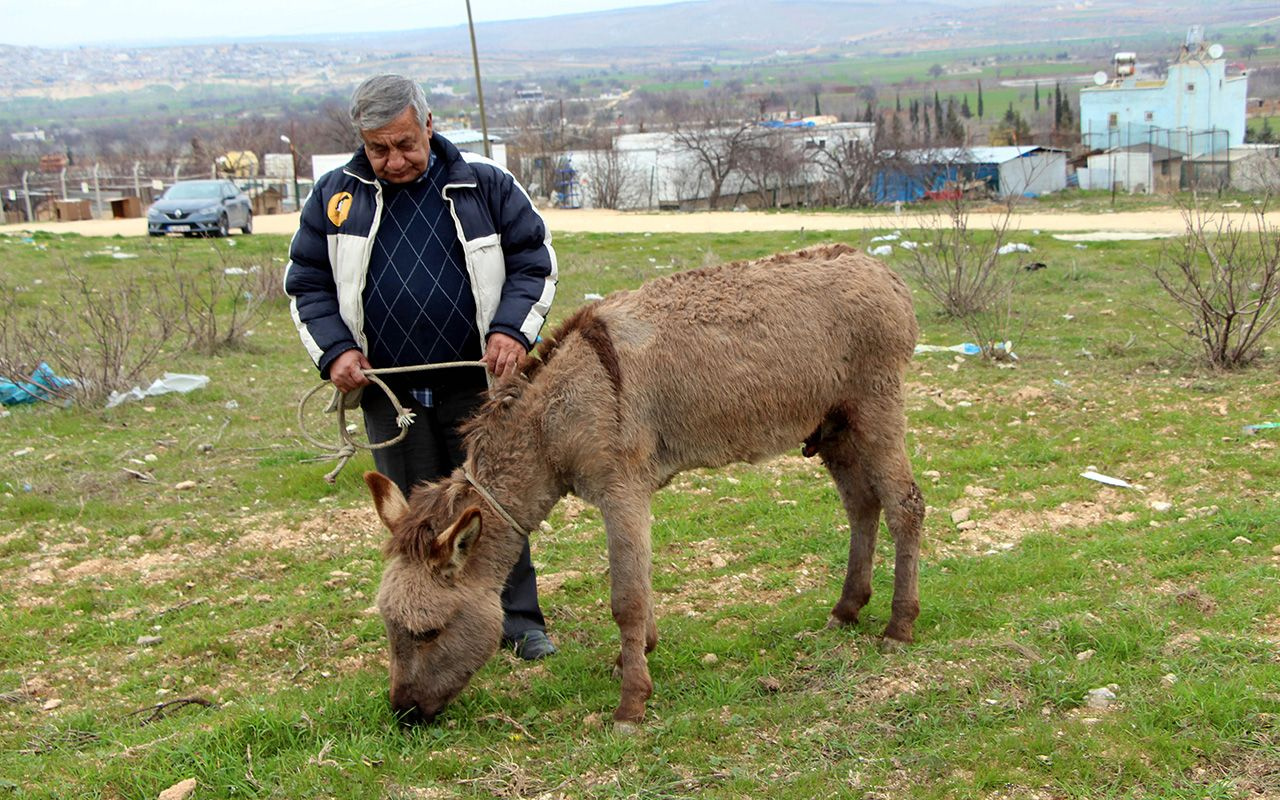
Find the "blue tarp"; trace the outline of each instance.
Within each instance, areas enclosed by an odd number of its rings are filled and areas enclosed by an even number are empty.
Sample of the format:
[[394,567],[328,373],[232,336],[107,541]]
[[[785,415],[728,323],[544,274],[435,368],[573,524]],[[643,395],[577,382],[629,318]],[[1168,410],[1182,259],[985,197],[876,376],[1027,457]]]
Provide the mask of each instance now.
[[0,376],[0,402],[4,405],[12,405],[33,403],[39,400],[52,400],[59,396],[63,388],[74,385],[74,380],[57,376],[47,363],[41,362],[28,381],[15,381]]
[[918,164],[903,169],[898,168],[881,171],[876,175],[872,189],[875,203],[891,203],[895,201],[914,202],[923,198],[927,192],[942,190],[947,184],[967,180],[983,180],[993,191],[998,189],[999,167],[993,164],[962,165],[948,164]]

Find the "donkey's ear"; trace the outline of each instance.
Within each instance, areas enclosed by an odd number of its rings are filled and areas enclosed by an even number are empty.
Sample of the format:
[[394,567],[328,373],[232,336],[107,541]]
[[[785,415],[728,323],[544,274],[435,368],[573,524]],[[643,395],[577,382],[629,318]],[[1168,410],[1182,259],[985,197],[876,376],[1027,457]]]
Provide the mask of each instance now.
[[462,569],[465,564],[474,544],[482,532],[482,523],[480,511],[475,507],[470,507],[464,511],[448,530],[439,536],[433,550],[442,571],[446,576],[451,575]]
[[370,471],[365,473],[363,477],[371,492],[374,504],[378,515],[388,530],[394,531],[396,525],[408,511],[408,505],[401,490],[392,480],[378,472]]

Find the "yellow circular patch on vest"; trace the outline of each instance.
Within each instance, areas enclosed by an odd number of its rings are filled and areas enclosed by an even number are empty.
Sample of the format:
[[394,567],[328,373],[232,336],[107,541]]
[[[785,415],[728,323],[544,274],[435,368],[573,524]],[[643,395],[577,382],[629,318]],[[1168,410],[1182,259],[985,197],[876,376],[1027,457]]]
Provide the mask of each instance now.
[[353,197],[351,193],[347,192],[340,192],[331,197],[327,207],[327,215],[330,221],[336,226],[341,227],[349,215]]

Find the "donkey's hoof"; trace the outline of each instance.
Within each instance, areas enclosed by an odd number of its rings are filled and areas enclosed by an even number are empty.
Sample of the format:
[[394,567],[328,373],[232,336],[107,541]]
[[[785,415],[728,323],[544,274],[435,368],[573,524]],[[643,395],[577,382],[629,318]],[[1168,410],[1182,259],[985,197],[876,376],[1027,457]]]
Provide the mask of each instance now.
[[850,628],[856,626],[858,622],[857,618],[849,619],[841,619],[833,615],[829,617],[826,626],[827,630],[834,630]]
[[907,648],[908,643],[903,641],[887,637],[882,637],[878,645],[878,649],[881,654],[892,654],[904,652]]
[[622,720],[615,720],[613,724],[613,730],[616,735],[624,737],[631,737],[639,735],[642,729],[638,723]]

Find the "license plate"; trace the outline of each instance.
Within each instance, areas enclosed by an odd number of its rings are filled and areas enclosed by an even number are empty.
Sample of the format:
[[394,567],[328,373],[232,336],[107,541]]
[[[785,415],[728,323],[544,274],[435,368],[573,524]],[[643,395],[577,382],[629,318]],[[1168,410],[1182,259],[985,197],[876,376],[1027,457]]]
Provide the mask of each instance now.
[[168,230],[174,232],[188,232],[191,230],[191,226],[187,225],[174,225],[170,226]]

